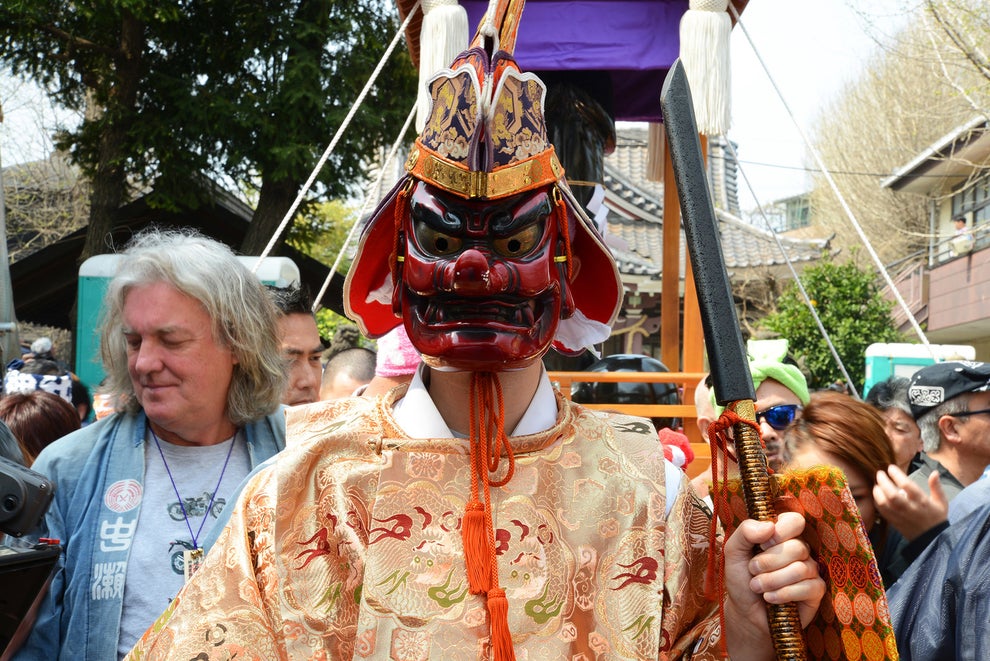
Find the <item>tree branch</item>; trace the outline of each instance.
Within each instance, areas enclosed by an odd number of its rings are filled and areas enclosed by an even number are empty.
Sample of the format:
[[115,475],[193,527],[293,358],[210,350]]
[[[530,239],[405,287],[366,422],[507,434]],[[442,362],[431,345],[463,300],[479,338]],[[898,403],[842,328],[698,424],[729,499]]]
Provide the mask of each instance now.
[[[932,46],[932,50],[936,57],[943,74],[948,82],[967,102],[976,112],[982,112],[981,108],[971,96],[966,91],[953,77],[950,73],[942,56],[926,19],[925,21],[927,36]],[[944,31],[945,27],[936,16],[936,22],[939,22]]]
[[70,47],[85,51],[100,53],[115,58],[120,56],[120,51],[102,45],[80,37],[77,37],[63,30],[52,25],[42,25],[38,28],[66,44]]
[[990,64],[985,57],[978,57],[972,46],[966,43],[959,31],[945,18],[942,15],[934,0],[928,0],[928,8],[935,20],[955,46],[964,56],[967,60],[971,62],[984,77],[990,80]]

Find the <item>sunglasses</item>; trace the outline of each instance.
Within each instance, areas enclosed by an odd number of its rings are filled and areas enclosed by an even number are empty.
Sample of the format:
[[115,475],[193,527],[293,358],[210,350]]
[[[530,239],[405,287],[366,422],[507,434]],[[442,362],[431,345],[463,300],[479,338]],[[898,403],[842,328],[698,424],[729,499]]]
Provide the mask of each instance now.
[[793,422],[798,412],[802,407],[791,404],[773,406],[755,414],[757,423],[760,424],[765,420],[767,424],[774,429],[779,431],[785,429],[789,424]]
[[986,409],[982,409],[973,411],[965,411],[951,414],[950,418],[951,417],[962,417],[990,413],[990,408]]

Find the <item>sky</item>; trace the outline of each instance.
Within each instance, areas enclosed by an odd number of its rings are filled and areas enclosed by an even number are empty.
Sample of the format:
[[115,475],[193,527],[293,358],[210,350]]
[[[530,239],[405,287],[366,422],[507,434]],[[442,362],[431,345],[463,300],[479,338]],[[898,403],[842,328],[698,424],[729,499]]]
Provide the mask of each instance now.
[[58,125],[59,121],[77,123],[78,121],[72,114],[64,112],[57,113],[38,86],[19,81],[5,74],[0,79],[0,101],[2,105],[3,121],[0,125],[0,161],[4,167],[47,156],[52,150],[53,146],[50,136],[54,127]]
[[[739,181],[740,206],[744,212],[754,209],[757,201],[763,204],[810,190],[810,179],[805,169],[813,164],[801,136],[785,106],[784,101],[809,139],[816,119],[837,96],[845,84],[854,81],[869,59],[877,55],[910,14],[917,0],[750,0],[731,36],[732,98],[732,124],[727,136],[735,142],[741,168],[752,185],[756,196],[749,191],[741,175]],[[780,92],[780,97],[764,70],[764,64]]]

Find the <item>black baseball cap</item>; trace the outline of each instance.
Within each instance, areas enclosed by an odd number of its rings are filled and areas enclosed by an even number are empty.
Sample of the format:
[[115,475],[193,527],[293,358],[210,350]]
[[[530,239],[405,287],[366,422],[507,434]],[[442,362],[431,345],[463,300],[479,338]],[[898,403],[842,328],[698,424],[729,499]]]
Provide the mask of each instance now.
[[960,395],[972,392],[982,392],[990,390],[990,363],[966,361],[950,361],[924,367],[911,377],[908,393],[909,402],[913,416],[916,420],[926,412]]

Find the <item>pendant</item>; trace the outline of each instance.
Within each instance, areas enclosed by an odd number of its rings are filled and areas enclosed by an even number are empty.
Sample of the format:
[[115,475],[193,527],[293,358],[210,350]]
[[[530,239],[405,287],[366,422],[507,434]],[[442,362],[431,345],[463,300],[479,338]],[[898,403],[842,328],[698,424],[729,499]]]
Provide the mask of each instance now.
[[188,549],[183,551],[184,567],[183,566],[184,575],[184,579],[187,583],[192,576],[199,568],[202,564],[204,559],[204,553],[202,549],[198,548]]

